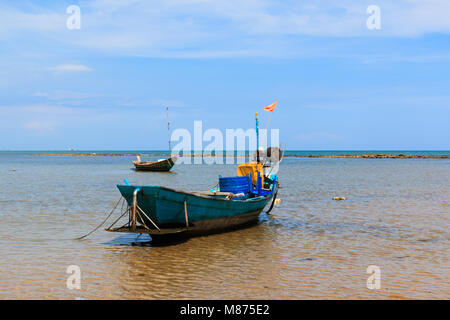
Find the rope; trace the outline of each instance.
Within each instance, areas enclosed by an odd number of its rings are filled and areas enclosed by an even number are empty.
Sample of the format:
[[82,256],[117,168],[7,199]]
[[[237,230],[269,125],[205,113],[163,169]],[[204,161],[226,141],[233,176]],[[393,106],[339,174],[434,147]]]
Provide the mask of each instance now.
[[122,196],[117,202],[112,210],[106,218],[96,227],[91,231],[88,233],[80,237],[73,239],[74,240],[80,240],[88,236],[94,232],[102,226],[109,218],[112,215],[116,208],[119,204],[122,198]]
[[141,221],[142,226],[148,230],[149,230],[151,229],[147,227],[144,221],[139,212],[139,210],[136,211],[136,212]]
[[278,189],[277,190],[274,195],[272,203],[269,209],[266,213],[266,214],[270,214],[270,213],[272,210],[273,209],[276,198],[277,197]]
[[123,211],[121,215],[105,230],[110,230],[112,227],[113,226],[126,214],[129,213],[130,209],[128,208],[124,211]]
[[153,220],[149,218],[141,208],[137,205],[136,205],[138,209],[138,211],[140,210],[144,215],[156,228],[156,229],[160,230],[160,228],[152,221]]

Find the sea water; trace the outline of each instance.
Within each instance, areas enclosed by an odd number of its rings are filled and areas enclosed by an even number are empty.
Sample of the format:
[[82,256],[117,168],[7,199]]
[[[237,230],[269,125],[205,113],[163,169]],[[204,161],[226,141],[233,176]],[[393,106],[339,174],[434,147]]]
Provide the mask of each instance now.
[[[281,185],[278,195],[282,202],[269,215],[262,213],[257,226],[226,233],[194,238],[167,246],[154,246],[147,235],[110,233],[100,229],[83,240],[72,240],[93,229],[104,219],[120,196],[116,186],[125,178],[135,185],[160,185],[187,191],[208,190],[217,184],[219,176],[235,176],[236,165],[177,165],[168,173],[137,172],[131,169],[133,157],[119,157],[35,156],[43,152],[0,152],[0,299],[293,299],[352,298],[377,299],[387,298],[450,299],[450,185],[450,159],[342,159],[285,157],[278,172]],[[368,266],[376,266],[379,271],[379,289],[368,289]],[[67,285],[72,275],[68,266],[77,266],[80,271],[79,289]],[[333,196],[347,197],[346,201],[332,201]]]

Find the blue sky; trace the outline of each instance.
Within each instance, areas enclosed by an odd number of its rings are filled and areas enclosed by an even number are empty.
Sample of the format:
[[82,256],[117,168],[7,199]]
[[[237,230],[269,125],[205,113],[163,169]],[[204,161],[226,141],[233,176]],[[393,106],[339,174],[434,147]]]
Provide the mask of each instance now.
[[[280,129],[280,141],[290,149],[413,149],[450,150],[450,2],[446,0],[340,1],[200,0],[143,1],[139,0],[55,1],[20,1],[0,1],[0,150],[120,149],[125,150],[168,148],[164,106],[169,106],[172,127],[192,129],[194,120],[203,120],[203,128],[253,128],[254,111],[261,111],[261,122],[264,127],[269,115],[261,110],[266,105],[279,100],[271,121],[271,127]],[[81,30],[69,30],[66,25],[68,5],[78,5],[81,10]],[[367,30],[367,7],[374,4],[381,8],[381,30]]]

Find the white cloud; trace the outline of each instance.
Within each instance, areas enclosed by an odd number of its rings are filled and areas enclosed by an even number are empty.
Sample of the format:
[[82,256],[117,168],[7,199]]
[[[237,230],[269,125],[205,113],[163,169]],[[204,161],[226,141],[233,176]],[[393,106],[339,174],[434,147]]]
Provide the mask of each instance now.
[[[371,37],[375,36],[392,37],[415,37],[430,33],[450,33],[450,0],[430,0],[426,1],[412,0],[379,0],[375,2],[371,0],[324,0],[319,2],[311,0],[288,0],[284,1],[266,0],[156,0],[152,1],[138,0],[97,0],[80,2],[82,26],[80,30],[67,30],[66,25],[67,14],[62,6],[53,9],[35,6],[33,10],[26,10],[0,4],[0,35],[0,39],[10,39],[14,37],[29,34],[38,34],[39,38],[77,47],[98,50],[110,54],[119,55],[198,58],[206,58],[246,56],[269,56],[292,55],[304,52],[310,48],[298,41],[298,37]],[[367,14],[365,9],[372,4],[377,4],[381,9],[381,30],[369,31],[366,27]],[[55,68],[63,72],[72,71],[90,71],[89,67],[78,65],[62,65]]]
[[35,119],[39,117],[58,116],[73,116],[84,112],[84,110],[72,108],[66,106],[46,104],[31,104],[27,105],[8,105],[0,106],[0,116],[5,117],[9,117],[26,118]]
[[48,93],[42,92],[35,92],[33,95],[33,96],[38,97],[45,97],[45,98],[49,96]]
[[[160,108],[162,112],[165,107],[175,108],[186,107],[185,103],[181,101],[172,99],[149,97],[151,96],[129,96],[117,93],[118,94],[107,93],[109,94],[95,93],[78,92],[63,90],[55,90],[57,91],[41,92],[36,92],[32,94],[33,97],[37,97],[36,101],[44,101],[49,104],[45,107],[60,108],[65,105],[65,108],[106,108],[110,109],[131,108]],[[31,106],[33,112],[37,111],[43,106],[39,105]]]
[[32,121],[24,124],[23,127],[28,130],[39,133],[47,133],[55,131],[51,123],[47,122],[37,121]]
[[51,70],[59,73],[62,72],[85,72],[92,71],[92,69],[84,65],[72,64],[63,64],[53,67],[49,67],[48,70]]
[[105,98],[105,96],[100,94],[94,94],[90,93],[78,92],[63,90],[54,90],[56,91],[44,92],[37,92],[33,94],[33,96],[47,99],[50,101],[61,103],[78,101],[86,101],[99,98]]
[[0,4],[0,39],[10,39],[25,33],[31,32],[41,34],[49,34],[60,31],[65,24],[66,18],[64,14],[40,7],[37,7],[36,10],[25,12],[25,10],[13,7],[12,6],[12,2],[7,5],[3,3]]
[[98,122],[103,116],[99,111],[86,108],[74,108],[61,105],[43,104],[30,104],[28,105],[6,105],[0,106],[0,120],[2,121],[2,125],[14,124],[14,128],[22,128],[31,133],[33,132],[41,134],[57,134],[60,129],[73,123],[83,123],[91,120],[95,118]]

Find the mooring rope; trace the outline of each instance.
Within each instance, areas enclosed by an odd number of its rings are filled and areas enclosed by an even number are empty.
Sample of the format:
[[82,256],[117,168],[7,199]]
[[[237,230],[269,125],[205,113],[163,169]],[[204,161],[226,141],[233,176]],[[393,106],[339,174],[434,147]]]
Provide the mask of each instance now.
[[125,214],[129,213],[130,209],[128,208],[124,211],[122,211],[122,213],[107,229],[107,230],[111,229],[113,225],[114,226]]
[[138,208],[138,212],[140,210],[145,217],[154,225],[156,229],[160,230],[160,229],[153,220],[148,217],[146,213],[145,215],[145,213],[136,203],[136,207]]
[[88,233],[80,237],[73,239],[74,240],[79,240],[84,238],[88,236],[94,232],[102,226],[109,218],[112,215],[116,208],[119,204],[122,198],[122,196],[116,203],[114,207],[107,217],[96,227],[91,231]]
[[266,214],[270,214],[270,213],[272,210],[274,206],[278,191],[278,189],[277,189],[274,195],[273,200],[269,209],[266,213]]

